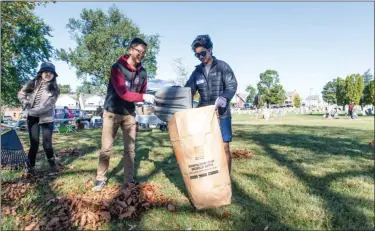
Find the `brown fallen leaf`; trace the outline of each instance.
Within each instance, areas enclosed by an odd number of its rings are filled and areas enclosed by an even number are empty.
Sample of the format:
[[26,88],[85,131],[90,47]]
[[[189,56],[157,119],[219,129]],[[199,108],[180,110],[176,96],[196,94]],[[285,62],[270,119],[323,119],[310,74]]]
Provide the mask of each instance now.
[[124,213],[119,215],[119,219],[128,218],[130,218],[133,212],[126,212]]
[[59,217],[56,217],[52,219],[47,223],[47,229],[51,229],[52,227],[52,226],[56,225],[59,221]]
[[136,207],[132,206],[129,206],[128,208],[128,212],[132,212],[136,211]]
[[86,184],[86,188],[89,188],[94,186],[94,183],[92,179],[88,180]]
[[100,210],[99,215],[105,219],[106,221],[110,221],[111,220],[111,216],[110,212],[105,211],[101,211]]
[[124,208],[127,208],[128,207],[128,203],[127,205],[124,201],[117,200],[117,204],[118,204]]
[[40,230],[40,227],[38,223],[34,222],[30,223],[32,224],[27,225],[24,229],[26,231],[31,231]]
[[79,225],[80,223],[80,226],[84,226],[86,223],[87,219],[87,215],[85,214],[82,215]]
[[249,151],[245,150],[237,149],[232,149],[231,152],[233,158],[251,158],[255,157],[255,155]]
[[222,219],[223,219],[227,218],[231,216],[231,213],[229,211],[225,211],[222,215]]
[[176,209],[176,207],[172,204],[168,204],[167,208],[168,208],[169,211],[175,211]]

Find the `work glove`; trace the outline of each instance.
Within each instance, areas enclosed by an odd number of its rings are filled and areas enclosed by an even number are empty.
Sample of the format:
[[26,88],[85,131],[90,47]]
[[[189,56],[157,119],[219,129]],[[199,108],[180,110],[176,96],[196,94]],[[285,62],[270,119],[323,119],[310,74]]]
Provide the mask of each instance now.
[[220,96],[216,99],[215,104],[216,108],[225,108],[227,104],[227,99],[221,96]]
[[154,104],[155,98],[155,96],[150,94],[143,94],[143,99],[145,103]]

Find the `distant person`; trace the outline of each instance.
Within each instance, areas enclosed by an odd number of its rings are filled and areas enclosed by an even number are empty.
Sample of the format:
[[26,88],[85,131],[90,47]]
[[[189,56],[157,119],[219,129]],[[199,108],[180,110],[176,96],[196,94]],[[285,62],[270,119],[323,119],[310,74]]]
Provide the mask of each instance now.
[[55,70],[55,66],[51,63],[42,63],[36,77],[25,85],[18,93],[18,97],[23,107],[24,111],[23,116],[27,118],[28,129],[30,142],[30,147],[28,155],[29,164],[28,169],[28,173],[35,176],[35,165],[39,144],[40,128],[42,128],[43,147],[49,164],[52,170],[58,171],[59,169],[55,162],[55,157],[52,145],[52,138],[54,123],[54,106],[60,93],[60,91],[56,79],[58,75]]
[[353,111],[355,106],[354,102],[350,102],[352,103],[350,104],[348,109],[349,115],[353,120],[354,118],[354,116]]
[[103,116],[103,108],[100,106],[99,106],[96,111],[96,116],[98,116],[102,118]]
[[67,106],[64,106],[64,119],[68,119],[69,117],[69,110]]
[[215,105],[218,109],[220,120],[219,121],[226,154],[229,172],[231,172],[231,160],[232,160],[229,143],[232,141],[232,120],[230,108],[230,103],[237,90],[237,80],[230,66],[226,62],[217,59],[213,54],[213,44],[209,35],[199,35],[194,40],[191,46],[192,49],[196,58],[200,60],[201,64],[196,66],[185,86],[186,87],[190,87],[192,92],[192,96],[194,96],[197,90],[200,95],[200,101],[198,107],[210,105]]

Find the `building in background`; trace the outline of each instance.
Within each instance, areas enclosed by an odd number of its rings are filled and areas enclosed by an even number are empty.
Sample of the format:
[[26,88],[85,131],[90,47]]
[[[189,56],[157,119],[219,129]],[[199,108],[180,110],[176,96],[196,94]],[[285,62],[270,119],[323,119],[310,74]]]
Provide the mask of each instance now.
[[60,94],[60,95],[57,100],[55,106],[56,109],[64,109],[65,106],[69,108],[70,109],[79,110],[80,108],[79,101],[76,95],[74,94]]
[[294,100],[293,102],[295,95],[298,95],[297,91],[295,89],[294,91],[286,92],[286,97],[287,97],[284,102],[284,105],[287,105],[285,106],[289,105],[293,106],[294,104]]

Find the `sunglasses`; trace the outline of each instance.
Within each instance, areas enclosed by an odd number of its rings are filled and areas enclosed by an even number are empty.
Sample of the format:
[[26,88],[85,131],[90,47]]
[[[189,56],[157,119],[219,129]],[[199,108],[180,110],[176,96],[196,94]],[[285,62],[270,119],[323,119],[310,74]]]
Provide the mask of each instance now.
[[195,53],[195,55],[198,59],[200,56],[205,57],[207,55],[207,51],[203,51],[199,53]]
[[140,51],[139,49],[132,47],[132,48],[138,52],[140,54],[145,55],[146,53],[146,51]]

